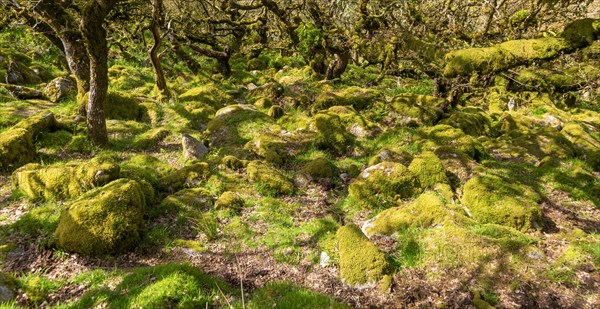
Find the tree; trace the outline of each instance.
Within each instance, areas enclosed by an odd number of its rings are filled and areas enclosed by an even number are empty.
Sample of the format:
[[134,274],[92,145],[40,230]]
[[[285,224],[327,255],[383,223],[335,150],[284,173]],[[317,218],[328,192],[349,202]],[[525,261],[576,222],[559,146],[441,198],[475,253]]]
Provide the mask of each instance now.
[[[26,17],[37,19],[51,28],[62,43],[66,59],[71,71],[76,77],[78,88],[78,97],[81,103],[80,108],[80,114],[85,115],[87,119],[88,136],[94,144],[106,144],[108,140],[104,111],[104,107],[108,88],[108,70],[107,63],[108,55],[107,34],[103,24],[107,16],[120,0],[98,0],[64,1],[43,0],[31,1],[23,1],[11,0],[11,8]],[[89,90],[89,94],[87,102],[82,99]]]

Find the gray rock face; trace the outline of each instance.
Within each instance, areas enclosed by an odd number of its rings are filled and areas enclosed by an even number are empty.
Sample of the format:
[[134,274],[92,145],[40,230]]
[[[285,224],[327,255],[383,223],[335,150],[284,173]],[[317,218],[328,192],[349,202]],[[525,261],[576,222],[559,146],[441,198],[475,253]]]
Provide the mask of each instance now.
[[76,82],[70,78],[60,77],[54,79],[48,83],[44,90],[44,93],[50,101],[55,103],[65,98],[71,94],[76,91]]
[[187,134],[182,134],[182,142],[184,157],[188,159],[195,159],[202,160],[209,150],[204,144],[193,137]]

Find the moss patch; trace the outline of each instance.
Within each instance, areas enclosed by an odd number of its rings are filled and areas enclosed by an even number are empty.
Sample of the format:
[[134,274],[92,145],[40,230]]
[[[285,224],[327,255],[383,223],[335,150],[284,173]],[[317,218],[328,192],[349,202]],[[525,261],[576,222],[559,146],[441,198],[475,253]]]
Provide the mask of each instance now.
[[37,164],[31,164],[24,166],[13,173],[12,178],[14,186],[26,194],[29,198],[36,199],[40,198],[49,199],[66,199],[75,197],[92,188],[106,184],[118,178],[120,169],[118,165],[113,162],[96,158],[86,162],[82,162],[62,164],[56,164],[44,167]]
[[333,179],[338,172],[336,166],[327,159],[323,157],[319,157],[314,159],[309,162],[301,169],[300,173],[309,177],[313,180],[317,180],[319,179],[326,178]]
[[293,193],[294,189],[293,183],[288,180],[280,171],[260,161],[251,161],[247,167],[247,172],[249,180],[257,182],[260,186],[264,186],[265,192],[263,193],[270,193],[274,195],[288,195]]
[[522,231],[525,231],[531,228],[539,228],[541,225],[541,210],[538,204],[540,197],[533,189],[526,185],[522,184],[517,179],[507,179],[503,176],[494,174],[490,172],[470,179],[465,185],[463,189],[462,204],[469,209],[474,219],[482,223],[492,223],[509,226]]
[[169,192],[174,192],[184,187],[184,186],[193,187],[197,186],[208,178],[210,174],[210,169],[207,163],[203,162],[195,162],[178,170],[171,172],[167,175],[159,179],[159,189]]
[[423,152],[423,153],[415,157],[408,168],[414,175],[416,175],[422,188],[430,188],[439,183],[447,184],[449,183],[444,166],[439,158],[432,152]]
[[412,197],[414,195],[423,192],[418,179],[410,170],[400,163],[390,162],[383,162],[365,169],[357,179],[350,184],[349,189],[349,198],[351,202],[370,209],[384,209],[394,206],[399,199]]
[[332,150],[339,155],[346,153],[348,149],[353,143],[354,139],[346,130],[339,116],[331,112],[322,112],[314,116],[314,121],[317,133],[318,133],[317,142],[320,147]]
[[61,215],[55,234],[59,247],[71,252],[75,252],[87,255],[99,255],[123,252],[136,246],[144,229],[143,215],[146,204],[145,197],[140,185],[135,180],[121,179],[112,182],[105,186],[91,191],[85,194],[66,208]]
[[362,232],[359,227],[353,224],[350,224],[343,227],[339,228],[336,234],[339,252],[340,268],[340,275],[343,282],[352,285],[365,285],[380,282],[388,275],[390,267],[385,256]]
[[335,309],[350,308],[349,306],[337,302],[331,297],[318,293],[312,291],[308,289],[296,286],[288,282],[271,282],[264,287],[257,290],[252,294],[252,297],[248,303],[248,308],[262,309],[263,308],[288,308],[292,309],[315,308],[328,308]]

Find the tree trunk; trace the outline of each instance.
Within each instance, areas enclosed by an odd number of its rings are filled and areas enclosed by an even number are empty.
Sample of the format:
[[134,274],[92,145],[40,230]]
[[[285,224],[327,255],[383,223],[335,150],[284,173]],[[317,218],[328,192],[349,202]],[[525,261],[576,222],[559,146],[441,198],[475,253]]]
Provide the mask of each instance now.
[[88,2],[82,13],[82,19],[81,23],[83,35],[90,61],[90,86],[89,97],[87,105],[87,117],[88,137],[93,144],[104,145],[108,143],[108,139],[106,125],[104,108],[108,89],[108,63],[107,65],[108,53],[107,34],[103,24],[105,17],[115,4],[116,0],[98,0]]
[[330,80],[338,78],[344,73],[348,64],[350,57],[350,50],[344,50],[339,53],[337,53],[333,56],[335,57],[331,62],[328,68],[326,79]]
[[197,74],[200,70],[200,64],[194,59],[184,50],[183,49],[179,43],[179,42],[175,36],[169,33],[168,37],[171,43],[171,44],[176,56],[183,61],[190,70],[192,73]]
[[148,51],[150,59],[155,70],[156,78],[156,84],[161,94],[167,97],[169,96],[169,93],[163,70],[159,59],[157,55],[158,50],[161,44],[161,39],[159,31],[159,26],[162,20],[163,4],[163,0],[153,0],[152,7],[153,5],[153,17],[150,29],[153,35],[154,43],[150,50]]

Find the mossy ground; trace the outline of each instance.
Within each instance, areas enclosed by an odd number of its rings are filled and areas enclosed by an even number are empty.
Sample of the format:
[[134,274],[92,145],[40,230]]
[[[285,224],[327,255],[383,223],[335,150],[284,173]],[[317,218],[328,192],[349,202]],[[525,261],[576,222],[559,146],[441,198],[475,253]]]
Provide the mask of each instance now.
[[[447,109],[445,100],[432,97],[434,81],[380,77],[378,69],[351,65],[341,80],[323,83],[312,79],[310,69],[293,58],[264,56],[259,62],[291,65],[248,73],[245,61],[234,61],[232,78],[194,76],[184,71],[168,78],[174,96],[171,102],[160,100],[153,88],[152,71],[124,61],[110,64],[111,98],[129,113],[115,112],[108,121],[110,145],[102,149],[87,142],[84,123],[74,121],[78,106],[73,97],[55,104],[43,101],[19,101],[0,91],[0,138],[11,139],[19,121],[50,108],[61,127],[56,130],[43,130],[10,151],[22,149],[24,161],[16,163],[34,162],[38,171],[62,170],[61,175],[52,177],[63,189],[12,189],[20,185],[3,166],[0,181],[0,266],[18,280],[22,294],[8,307],[28,307],[45,304],[59,308],[116,307],[242,307],[242,292],[246,307],[344,307],[339,301],[354,307],[420,305],[424,307],[477,305],[561,307],[597,305],[596,291],[590,287],[598,283],[600,200],[598,161],[600,118],[597,99],[585,100],[580,92],[574,105],[568,108],[560,91],[566,81],[547,68],[517,78],[527,89],[516,87],[508,79],[487,90],[474,87],[459,99],[458,106]],[[87,255],[75,254],[60,244],[60,216],[81,201],[72,199],[97,193],[102,182],[80,181],[64,168],[90,170],[101,160],[119,165],[119,176],[137,182],[136,196],[146,204],[135,221],[140,224],[139,234],[102,256],[80,244]],[[186,161],[181,151],[181,133],[189,134],[210,146],[203,161]],[[361,236],[360,225],[369,237],[347,242],[344,232]],[[371,251],[366,257],[353,254],[357,243]],[[507,110],[510,97],[517,99],[517,109]],[[255,82],[261,90],[250,92],[245,86]],[[380,286],[355,287],[378,280]],[[208,72],[211,63],[200,63]],[[594,76],[593,69],[580,72]]]

